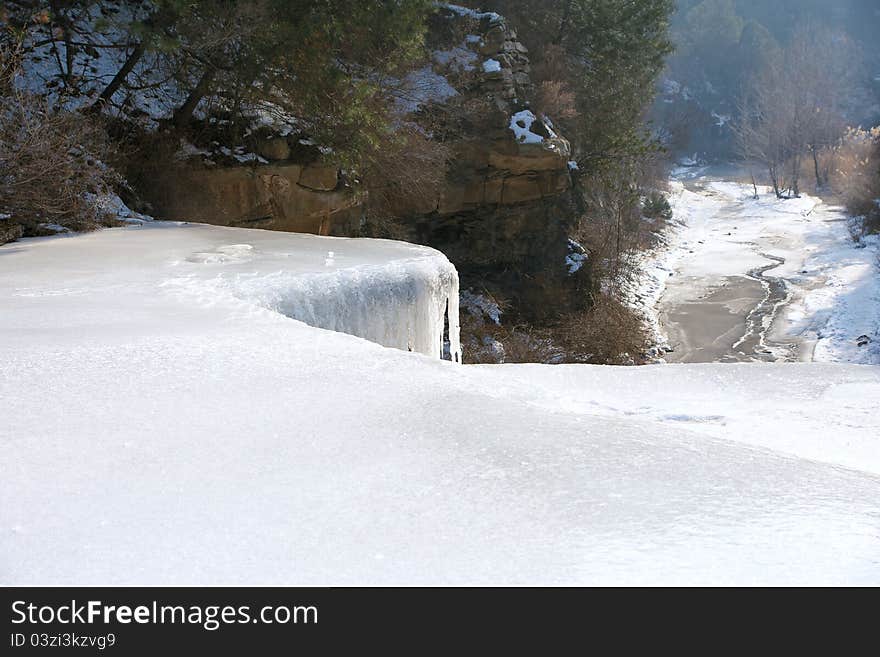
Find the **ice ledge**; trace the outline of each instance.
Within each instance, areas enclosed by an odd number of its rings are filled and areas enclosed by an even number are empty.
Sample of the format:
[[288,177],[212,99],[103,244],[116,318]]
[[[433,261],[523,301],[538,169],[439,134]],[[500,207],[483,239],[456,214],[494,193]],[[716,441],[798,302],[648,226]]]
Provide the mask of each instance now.
[[460,361],[458,317],[458,277],[456,269],[442,253],[431,248],[387,240],[338,238],[186,223],[158,222],[141,226],[107,230],[65,238],[41,238],[17,242],[0,261],[0,291],[6,299],[2,309],[34,330],[49,328],[50,308],[40,308],[52,297],[76,298],[76,303],[52,320],[51,329],[62,330],[69,326],[119,322],[126,308],[138,305],[138,322],[150,324],[154,316],[143,317],[143,307],[163,322],[179,316],[185,308],[210,308],[220,322],[256,309],[271,310],[315,327],[347,333],[385,346],[442,358],[446,328],[454,361]]

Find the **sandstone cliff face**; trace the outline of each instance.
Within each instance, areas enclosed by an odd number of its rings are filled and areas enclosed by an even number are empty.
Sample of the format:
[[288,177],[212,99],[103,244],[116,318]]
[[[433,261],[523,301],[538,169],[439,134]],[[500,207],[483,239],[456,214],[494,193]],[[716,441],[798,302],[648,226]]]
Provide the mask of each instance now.
[[[530,111],[528,100],[534,95],[528,52],[503,17],[447,5],[431,21],[428,43],[433,65],[426,68],[426,80],[440,80],[444,93],[408,108],[403,120],[426,123],[425,129],[449,149],[450,156],[444,182],[436,195],[417,196],[393,209],[406,239],[443,250],[460,271],[464,287],[487,287],[511,301],[516,312],[532,318],[564,310],[572,298],[565,260],[573,210],[570,196],[569,143],[554,130],[550,120]],[[336,169],[323,165],[314,153],[304,159],[298,142],[270,134],[251,145],[264,163],[228,167],[197,164],[169,173],[149,198],[159,218],[322,234],[355,235],[361,231],[362,205],[370,190],[356,190],[342,182]]]
[[[439,199],[426,199],[424,206],[403,213],[414,240],[442,250],[456,264],[462,276],[463,287],[491,285],[501,295],[511,300],[518,313],[534,319],[572,306],[570,288],[577,283],[568,277],[564,263],[574,210],[570,196],[569,143],[555,131],[548,118],[536,116],[527,105],[533,93],[528,52],[503,17],[449,9],[436,19],[447,23],[433,28],[435,54],[466,49],[474,54],[471,77],[461,74],[464,84],[452,77],[459,95],[446,101],[448,119],[458,129],[449,129],[452,156],[444,187]],[[462,32],[466,32],[464,43],[456,43]]]
[[346,223],[359,214],[361,195],[341,182],[336,168],[319,164],[302,165],[289,162],[277,162],[263,165],[207,168],[198,164],[172,171],[155,185],[150,199],[159,219],[182,220],[212,224],[330,235],[334,223]]

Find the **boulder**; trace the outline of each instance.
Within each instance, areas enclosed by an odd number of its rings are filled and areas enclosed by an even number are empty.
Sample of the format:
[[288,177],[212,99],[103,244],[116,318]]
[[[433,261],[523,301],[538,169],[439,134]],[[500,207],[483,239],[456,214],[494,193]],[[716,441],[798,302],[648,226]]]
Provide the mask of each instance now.
[[289,135],[286,140],[290,150],[290,155],[289,159],[301,165],[306,165],[314,163],[320,160],[321,156],[320,148],[316,144],[297,135]]
[[20,224],[9,222],[11,221],[0,220],[0,245],[17,240],[22,237],[23,232],[23,228]]
[[271,137],[257,141],[256,148],[256,152],[264,158],[270,161],[283,161],[289,159],[291,154],[291,150],[286,139],[279,137]]
[[309,165],[303,170],[298,182],[299,185],[313,190],[326,191],[332,191],[337,187],[338,181],[338,169],[332,166],[316,165]]
[[502,49],[506,39],[506,31],[503,25],[498,24],[491,28],[483,35],[479,50],[482,55],[489,56],[496,54]]

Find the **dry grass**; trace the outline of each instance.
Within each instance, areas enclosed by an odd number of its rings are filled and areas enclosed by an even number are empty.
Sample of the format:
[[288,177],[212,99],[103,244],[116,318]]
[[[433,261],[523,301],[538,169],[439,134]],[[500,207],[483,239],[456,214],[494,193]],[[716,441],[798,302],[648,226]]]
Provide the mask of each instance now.
[[565,362],[622,365],[639,363],[647,348],[648,338],[646,330],[641,320],[632,309],[610,296],[599,295],[589,310],[565,317],[551,331],[554,342],[560,347],[565,355]]
[[588,310],[567,315],[546,326],[541,327],[522,324],[511,327],[481,321],[463,313],[462,318],[462,343],[464,347],[463,361],[470,364],[481,363],[583,363],[617,365],[630,365],[644,362],[648,343],[647,333],[640,319],[630,308],[608,296],[598,297]]
[[831,186],[842,196],[849,212],[854,216],[864,217],[866,227],[875,232],[880,230],[880,206],[877,201],[880,197],[880,126],[871,130],[850,130],[832,154],[833,160],[830,177]]
[[23,227],[25,236],[41,234],[41,224],[56,224],[72,230],[89,230],[107,221],[89,200],[89,195],[107,193],[119,179],[106,163],[111,153],[110,142],[98,119],[54,107],[48,100],[21,90],[16,84],[20,71],[20,50],[13,44],[0,48],[0,71],[5,72],[0,82],[0,202],[0,213],[10,215],[10,221]]

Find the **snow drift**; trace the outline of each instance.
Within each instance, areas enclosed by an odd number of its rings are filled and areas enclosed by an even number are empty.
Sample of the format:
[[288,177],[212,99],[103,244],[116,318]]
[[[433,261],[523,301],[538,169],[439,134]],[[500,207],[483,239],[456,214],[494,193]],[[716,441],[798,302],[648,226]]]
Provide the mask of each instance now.
[[[276,311],[292,298],[292,270],[318,290],[340,277],[364,276],[378,291],[378,267],[391,261],[432,268],[438,283],[420,282],[441,297],[443,260],[430,250],[387,242],[340,240],[199,226],[155,226],[15,243],[0,247],[0,553],[0,584],[413,584],[880,583],[880,461],[876,458],[880,423],[874,410],[880,390],[880,368],[852,365],[700,365],[630,368],[525,365],[459,366],[435,359],[437,328],[429,355],[409,354],[337,332],[316,329]],[[364,293],[384,313],[386,297]],[[424,324],[434,326],[440,310],[425,313]]]

